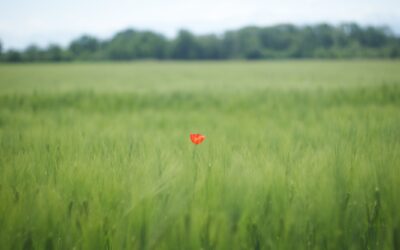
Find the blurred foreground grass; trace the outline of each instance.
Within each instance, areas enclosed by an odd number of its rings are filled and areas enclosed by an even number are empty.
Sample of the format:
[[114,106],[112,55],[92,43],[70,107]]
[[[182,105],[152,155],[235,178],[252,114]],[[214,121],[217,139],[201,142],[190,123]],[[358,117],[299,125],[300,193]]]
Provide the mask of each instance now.
[[[0,249],[400,249],[400,61],[283,61],[279,62],[164,63],[76,64],[0,65]],[[200,132],[208,137],[199,147],[190,143],[189,132]]]

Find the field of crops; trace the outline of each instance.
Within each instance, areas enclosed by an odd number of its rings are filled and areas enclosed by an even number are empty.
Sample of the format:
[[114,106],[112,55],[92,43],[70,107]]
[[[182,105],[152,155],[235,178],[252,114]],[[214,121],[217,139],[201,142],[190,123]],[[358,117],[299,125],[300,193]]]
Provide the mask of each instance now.
[[[131,63],[0,65],[0,249],[310,249],[400,249],[400,61],[277,61],[273,62],[143,62]],[[193,145],[188,136],[191,132],[203,133],[207,138],[201,145]]]

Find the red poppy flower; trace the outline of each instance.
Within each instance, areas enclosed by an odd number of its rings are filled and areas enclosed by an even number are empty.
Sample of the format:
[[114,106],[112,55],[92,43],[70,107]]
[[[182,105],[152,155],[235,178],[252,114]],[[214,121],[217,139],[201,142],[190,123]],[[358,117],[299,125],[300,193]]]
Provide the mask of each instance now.
[[192,134],[191,132],[190,137],[191,141],[195,144],[199,144],[201,143],[205,140],[205,136],[200,134]]

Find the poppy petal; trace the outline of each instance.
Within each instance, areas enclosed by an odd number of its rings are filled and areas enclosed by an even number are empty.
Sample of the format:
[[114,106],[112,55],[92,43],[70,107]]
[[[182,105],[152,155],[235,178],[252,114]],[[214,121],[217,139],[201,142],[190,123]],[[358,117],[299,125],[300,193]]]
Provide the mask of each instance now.
[[205,140],[205,136],[200,134],[192,134],[191,132],[190,137],[191,141],[195,144],[199,144],[201,143]]

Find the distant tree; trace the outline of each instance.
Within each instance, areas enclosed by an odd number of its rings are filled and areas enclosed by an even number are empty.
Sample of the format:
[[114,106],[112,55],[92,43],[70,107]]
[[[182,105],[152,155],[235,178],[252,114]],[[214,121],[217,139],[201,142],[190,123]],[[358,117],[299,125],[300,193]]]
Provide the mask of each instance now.
[[105,47],[107,56],[108,58],[116,60],[125,60],[147,58],[153,58],[162,59],[166,57],[167,41],[162,35],[153,32],[147,31],[138,31],[130,29],[118,33],[109,41]]
[[12,50],[9,50],[5,53],[4,58],[5,61],[14,63],[18,62],[22,62],[22,57],[20,52],[16,50],[10,49]]
[[204,36],[199,36],[197,39],[198,47],[197,51],[199,60],[200,59],[220,59],[224,58],[224,56],[222,48],[222,44],[219,38],[215,35],[202,35]]
[[147,31],[138,31],[130,29],[121,32],[116,34],[105,46],[106,54],[109,59],[120,60],[140,59],[147,58],[151,58],[162,59],[166,57],[167,40],[161,35],[153,32]]
[[386,43],[389,36],[387,29],[384,27],[367,27],[367,28],[363,33],[360,43],[365,46],[367,47],[378,48],[383,47]]
[[312,28],[316,42],[316,46],[319,48],[331,48],[334,44],[335,40],[334,36],[335,36],[335,28],[327,24],[320,24],[318,25],[317,25]]
[[200,57],[199,53],[200,49],[200,47],[197,41],[196,42],[196,38],[193,34],[186,30],[181,30],[174,41],[172,41],[172,50],[171,54],[172,58],[177,59],[195,59]]
[[260,29],[257,27],[246,27],[241,29],[240,29],[236,38],[238,40],[237,43],[238,48],[240,52],[240,56],[249,59],[258,59],[262,58],[262,50],[263,50],[261,38],[260,33]]
[[280,51],[289,49],[296,41],[296,38],[299,34],[298,29],[294,25],[286,24],[278,25],[270,27],[262,28],[259,30],[260,35],[260,40],[263,47],[273,50]]
[[44,60],[44,52],[40,50],[41,49],[37,46],[33,44],[27,47],[22,55],[23,61],[26,61],[31,62]]
[[70,53],[76,58],[83,59],[87,59],[93,57],[94,54],[100,49],[101,43],[95,38],[91,36],[87,35],[84,35],[74,40],[70,43],[69,48]]
[[388,49],[387,57],[394,59],[395,58],[399,58],[400,56],[400,46],[395,47],[395,46],[392,47]]
[[0,39],[0,62],[3,61],[3,57],[2,48],[2,43]]
[[150,31],[140,31],[132,29],[123,30],[108,40],[100,40],[92,36],[84,35],[72,41],[66,49],[54,44],[45,49],[32,45],[22,51],[12,50],[4,52],[0,44],[0,59],[11,62],[30,61],[101,60],[169,59],[195,60],[202,59],[248,59],[301,58],[400,58],[400,38],[391,32],[389,28],[372,26],[362,27],[355,23],[345,23],[335,26],[323,23],[318,25],[298,26],[284,24],[266,27],[251,26],[225,32],[221,35],[208,34],[204,35],[196,35],[187,30],[180,30],[174,39],[167,39],[163,35]]
[[135,44],[137,52],[138,58],[151,58],[162,59],[166,57],[167,42],[165,38],[163,36],[153,32],[147,31],[143,32],[140,32],[136,37],[136,42]]
[[107,44],[107,54],[110,59],[119,60],[127,60],[136,58],[136,52],[134,43],[136,32],[135,30],[129,29],[124,31],[123,31],[116,34]]
[[226,32],[225,32],[221,40],[221,46],[222,54],[224,58],[239,58],[240,56],[239,46],[236,32],[232,31],[228,31]]
[[65,58],[63,58],[63,54],[64,54],[62,49],[60,46],[53,44],[52,44],[48,46],[48,47],[44,52],[44,56],[45,60],[57,62],[61,61]]

